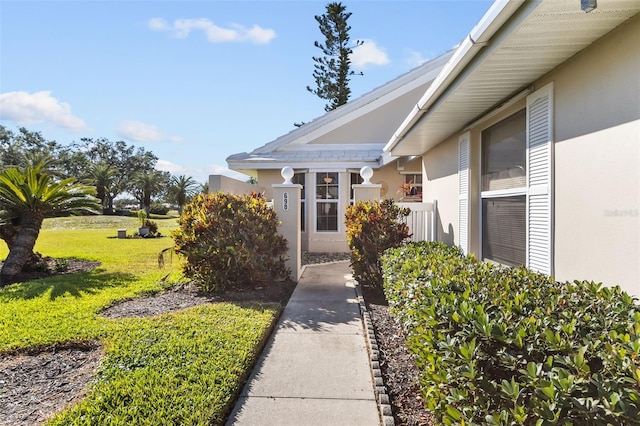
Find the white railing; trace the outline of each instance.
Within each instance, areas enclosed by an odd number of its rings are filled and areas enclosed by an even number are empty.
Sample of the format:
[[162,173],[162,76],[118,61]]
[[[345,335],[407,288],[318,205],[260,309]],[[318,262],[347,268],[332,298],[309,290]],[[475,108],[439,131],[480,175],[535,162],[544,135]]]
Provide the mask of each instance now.
[[406,222],[412,235],[411,240],[415,242],[420,241],[436,241],[437,237],[437,201],[435,200],[429,203],[423,202],[397,203],[395,204],[402,208],[408,208],[412,211],[406,218]]

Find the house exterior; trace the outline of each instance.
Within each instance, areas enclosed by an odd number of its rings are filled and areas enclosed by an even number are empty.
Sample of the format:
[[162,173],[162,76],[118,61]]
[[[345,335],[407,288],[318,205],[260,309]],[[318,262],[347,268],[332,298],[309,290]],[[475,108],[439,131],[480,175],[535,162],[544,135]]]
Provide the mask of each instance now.
[[422,160],[424,201],[438,200],[437,238],[482,258],[508,265],[524,265],[563,280],[591,280],[617,286],[640,298],[640,1],[598,0],[595,10],[582,12],[580,0],[496,2],[453,54],[449,62],[387,143],[385,152],[394,156],[419,156]]
[[[420,159],[413,156],[394,156],[383,152],[384,146],[408,112],[416,103],[451,57],[451,51],[424,64],[376,89],[332,111],[249,153],[234,154],[227,158],[229,168],[255,177],[261,187],[265,188],[265,198],[273,199],[272,184],[282,184],[281,169],[286,166],[292,166],[296,172],[292,182],[303,184],[301,213],[302,219],[301,250],[316,252],[348,252],[344,219],[347,207],[353,202],[352,184],[361,183],[359,172],[363,166],[369,166],[375,171],[372,182],[381,185],[380,192],[381,197],[407,201],[420,201],[422,172]],[[405,184],[406,194],[401,190]]]

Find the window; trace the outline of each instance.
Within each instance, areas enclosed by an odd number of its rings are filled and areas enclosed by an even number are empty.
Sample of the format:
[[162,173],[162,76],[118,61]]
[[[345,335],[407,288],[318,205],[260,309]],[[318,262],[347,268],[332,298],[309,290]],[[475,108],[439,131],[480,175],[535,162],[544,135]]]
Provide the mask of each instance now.
[[422,173],[416,174],[403,174],[403,187],[404,197],[409,196],[416,197],[414,196],[422,197]]
[[353,185],[360,184],[362,184],[364,180],[363,179],[360,175],[359,173],[353,172],[351,173],[350,174],[350,205],[356,204],[355,203],[355,199]]
[[298,172],[300,173],[295,173],[291,181],[294,184],[298,184],[302,186],[301,193],[301,232],[305,232],[306,228],[306,205],[305,182],[305,172]]
[[326,172],[324,173],[316,173],[316,230],[319,232],[334,232],[338,231],[339,190],[339,173],[335,172]]
[[483,131],[481,136],[482,150],[481,156],[482,190],[482,254],[483,258],[511,266],[526,265],[526,247],[527,243],[526,224],[527,183],[526,178],[526,118],[525,109]]
[[[526,96],[526,109],[515,114],[487,129],[481,133],[480,154],[480,164],[471,161],[471,148],[473,144],[470,131],[460,134],[458,141],[458,243],[465,253],[476,248],[470,246],[469,235],[473,210],[480,213],[480,242],[478,250],[483,258],[497,261],[506,265],[524,265],[533,270],[552,276],[554,267],[554,228],[553,181],[554,175],[553,104],[553,82]],[[477,172],[476,165],[480,167],[480,186],[470,185],[470,173]],[[479,204],[471,204],[475,194],[481,189]]]

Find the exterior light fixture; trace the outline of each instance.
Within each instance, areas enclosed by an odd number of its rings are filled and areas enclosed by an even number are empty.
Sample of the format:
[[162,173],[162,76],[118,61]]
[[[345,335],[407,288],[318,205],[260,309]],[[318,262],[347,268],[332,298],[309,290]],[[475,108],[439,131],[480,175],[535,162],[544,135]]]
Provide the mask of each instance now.
[[581,10],[587,13],[597,8],[597,0],[580,0],[581,4]]

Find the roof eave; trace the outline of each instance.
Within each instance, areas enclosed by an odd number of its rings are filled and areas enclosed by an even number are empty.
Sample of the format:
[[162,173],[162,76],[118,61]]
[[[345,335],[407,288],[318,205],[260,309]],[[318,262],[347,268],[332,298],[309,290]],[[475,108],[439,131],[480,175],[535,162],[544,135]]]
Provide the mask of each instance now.
[[[419,101],[396,131],[383,150],[394,155],[419,155],[423,153],[409,152],[402,152],[398,150],[405,137],[418,124],[422,117],[433,106],[465,68],[484,47],[489,43],[491,39],[525,2],[525,0],[518,0],[508,1],[501,0],[494,2],[479,22],[464,39],[456,50],[451,58]],[[527,2],[529,10],[533,10],[541,0]]]

